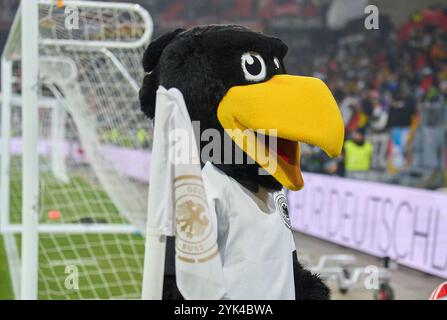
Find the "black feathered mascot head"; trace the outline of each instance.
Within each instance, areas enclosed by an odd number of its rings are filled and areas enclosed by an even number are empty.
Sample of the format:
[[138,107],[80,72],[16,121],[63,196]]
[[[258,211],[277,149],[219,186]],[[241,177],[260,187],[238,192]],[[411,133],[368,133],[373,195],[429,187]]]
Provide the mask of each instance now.
[[[287,75],[283,60],[288,48],[281,40],[238,26],[218,25],[196,27],[188,30],[179,29],[164,35],[150,44],[143,57],[143,66],[147,73],[140,94],[140,98],[143,112],[152,119],[155,113],[156,92],[160,84],[166,88],[175,87],[182,92],[191,120],[200,122],[200,131],[212,128],[221,131],[223,139],[231,139],[232,146],[231,161],[224,159],[225,153],[218,159],[210,151],[209,158],[202,154],[201,163],[211,160],[217,167],[252,191],[257,191],[259,186],[277,190],[283,187],[293,190],[302,189],[303,183],[299,166],[299,142],[305,142],[319,146],[331,156],[337,155],[341,152],[344,130],[343,123],[334,98],[324,83],[315,78],[293,76]],[[238,129],[266,130],[276,132],[276,153],[274,158],[278,164],[271,169],[257,158],[258,146],[254,148],[244,139],[236,139],[234,134],[224,134]],[[243,164],[234,160],[238,147],[244,151]],[[270,174],[260,174],[260,167],[264,168]],[[206,141],[200,141],[201,148],[205,147]],[[258,136],[254,143],[262,144]]]

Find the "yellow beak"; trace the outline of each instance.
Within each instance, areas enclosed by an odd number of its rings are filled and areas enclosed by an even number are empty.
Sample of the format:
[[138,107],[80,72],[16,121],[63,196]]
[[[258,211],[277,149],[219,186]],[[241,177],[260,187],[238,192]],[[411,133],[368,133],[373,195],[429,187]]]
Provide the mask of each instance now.
[[[299,156],[299,141],[319,147],[332,157],[340,156],[344,139],[344,124],[338,107],[328,87],[320,80],[316,78],[286,75],[277,75],[265,82],[249,85],[231,87],[218,106],[217,114],[219,121],[225,130],[239,147],[285,187],[291,190],[300,190],[304,185],[300,169]],[[274,139],[270,137],[276,137],[276,146]],[[270,136],[267,140],[265,135]]]

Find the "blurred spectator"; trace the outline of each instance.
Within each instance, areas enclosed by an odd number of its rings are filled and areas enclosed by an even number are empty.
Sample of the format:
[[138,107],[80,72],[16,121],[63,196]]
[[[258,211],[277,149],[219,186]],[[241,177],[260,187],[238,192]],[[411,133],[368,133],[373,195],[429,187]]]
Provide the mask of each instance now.
[[148,148],[149,144],[147,129],[143,128],[139,128],[137,132],[137,145],[141,148]]
[[435,87],[433,87],[428,91],[426,100],[421,104],[420,119],[420,123],[422,135],[423,155],[421,163],[422,167],[433,170],[444,170],[444,148],[445,144],[444,137],[445,115],[446,103],[445,98],[440,91]]
[[372,103],[373,107],[370,123],[371,131],[371,136],[370,138],[373,145],[373,155],[371,167],[373,169],[381,171],[386,169],[387,164],[386,161],[387,150],[389,142],[389,132],[387,128],[388,118],[388,112],[385,105],[379,101],[378,93],[375,91],[374,96]]
[[357,129],[351,133],[351,138],[346,141],[344,147],[344,164],[346,177],[354,179],[368,179],[368,173],[370,169],[373,152],[373,147],[370,142],[365,140],[365,129]]
[[343,176],[344,174],[343,158],[332,159],[323,151],[320,148],[304,144],[300,144],[301,152],[301,168],[306,171],[314,173],[318,173],[322,174]]
[[389,112],[388,127],[391,128],[390,162],[391,170],[401,170],[408,166],[408,145],[411,123],[416,110],[414,99],[411,97],[403,97],[399,89],[394,93]]

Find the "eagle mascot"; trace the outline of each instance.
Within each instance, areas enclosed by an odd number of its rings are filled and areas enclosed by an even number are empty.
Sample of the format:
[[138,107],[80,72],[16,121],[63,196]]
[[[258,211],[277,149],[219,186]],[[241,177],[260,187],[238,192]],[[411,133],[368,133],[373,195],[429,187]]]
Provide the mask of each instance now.
[[[196,26],[187,30],[179,29],[161,36],[150,44],[143,57],[143,66],[146,73],[140,93],[142,111],[157,124],[157,112],[160,107],[157,96],[161,89],[166,90],[173,88],[186,107],[190,122],[200,123],[194,129],[199,137],[209,129],[220,134],[219,148],[205,151],[210,139],[200,139],[197,145],[200,155],[200,168],[210,211],[215,215],[218,266],[222,275],[216,295],[201,295],[206,299],[329,299],[330,291],[318,276],[311,273],[298,262],[287,206],[286,190],[299,190],[304,186],[300,168],[300,142],[316,145],[332,157],[340,155],[344,136],[344,127],[338,107],[329,89],[320,79],[288,75],[283,61],[288,49],[281,40],[240,26],[228,25]],[[176,237],[168,237],[164,268],[163,299],[193,299],[180,289],[176,280],[177,252]],[[273,156],[274,161],[264,161],[257,150],[262,148]],[[241,139],[235,132],[253,132],[255,139]],[[150,194],[162,198],[164,191],[151,185]],[[195,282],[191,280],[188,285],[194,286]],[[158,138],[154,135],[154,144]]]

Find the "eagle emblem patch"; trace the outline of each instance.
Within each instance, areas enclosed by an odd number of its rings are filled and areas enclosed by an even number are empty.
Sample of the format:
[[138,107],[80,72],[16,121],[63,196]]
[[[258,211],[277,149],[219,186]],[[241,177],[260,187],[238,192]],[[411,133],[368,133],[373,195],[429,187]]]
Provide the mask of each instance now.
[[185,175],[175,178],[175,184],[176,236],[176,249],[177,257],[185,262],[194,263],[201,263],[209,260],[218,254],[218,248],[214,238],[212,235],[213,227],[208,211],[208,206],[203,185],[199,183],[201,177],[192,175]]

